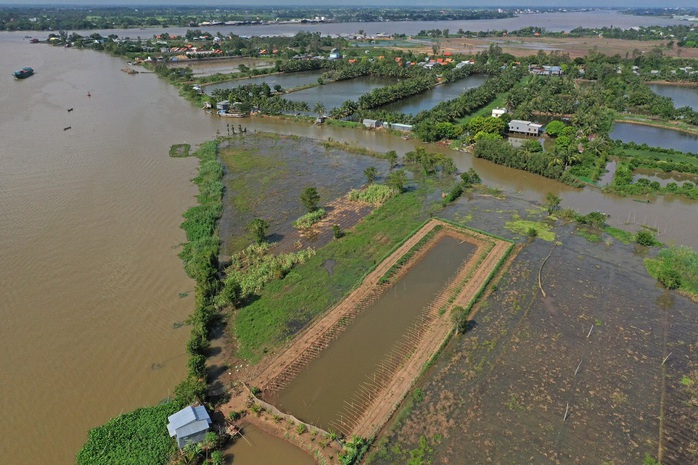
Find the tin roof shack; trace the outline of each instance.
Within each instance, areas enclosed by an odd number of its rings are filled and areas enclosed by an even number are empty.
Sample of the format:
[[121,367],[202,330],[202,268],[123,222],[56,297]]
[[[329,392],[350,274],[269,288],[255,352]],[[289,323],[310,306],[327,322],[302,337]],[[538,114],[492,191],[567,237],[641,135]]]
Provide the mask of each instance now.
[[211,419],[204,406],[199,406],[194,407],[188,406],[168,417],[168,422],[167,427],[170,437],[176,437],[178,447],[181,449],[190,444],[195,444],[203,441],[211,423]]
[[498,118],[507,113],[508,113],[508,110],[505,108],[496,108],[492,110],[491,116],[497,118]]
[[536,136],[540,135],[543,125],[523,120],[511,120],[508,124],[508,128],[509,132],[517,133]]

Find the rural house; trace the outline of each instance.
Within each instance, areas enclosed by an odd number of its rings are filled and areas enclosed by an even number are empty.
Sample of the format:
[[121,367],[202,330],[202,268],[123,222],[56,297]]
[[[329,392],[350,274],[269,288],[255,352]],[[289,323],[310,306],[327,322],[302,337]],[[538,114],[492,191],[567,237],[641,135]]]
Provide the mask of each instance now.
[[534,135],[536,136],[540,134],[543,125],[523,120],[511,120],[508,124],[508,128],[509,132],[519,133],[529,135]]
[[178,447],[181,449],[190,444],[194,444],[203,441],[211,423],[211,419],[204,406],[188,406],[168,417],[167,429],[171,437],[176,437]]

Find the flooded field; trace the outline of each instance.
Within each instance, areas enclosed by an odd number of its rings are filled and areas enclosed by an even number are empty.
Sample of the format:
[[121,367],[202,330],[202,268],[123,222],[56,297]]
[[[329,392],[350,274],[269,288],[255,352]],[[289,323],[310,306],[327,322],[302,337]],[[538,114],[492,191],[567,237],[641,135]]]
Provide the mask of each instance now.
[[[327,235],[316,237],[301,238],[291,223],[306,212],[300,200],[300,194],[307,187],[316,187],[321,196],[320,207],[324,207],[331,201],[362,185],[365,181],[364,170],[374,165],[383,176],[387,173],[387,161],[363,155],[358,155],[335,149],[327,149],[312,139],[289,136],[248,134],[242,137],[232,139],[222,147],[221,158],[227,165],[225,177],[224,213],[220,223],[220,235],[223,242],[223,254],[229,254],[251,243],[244,228],[255,218],[262,218],[270,223],[269,240],[278,244],[278,248],[289,251],[299,239],[305,245],[316,247],[326,244],[332,237]],[[348,217],[342,227],[349,227],[361,217],[361,209],[355,217]],[[248,169],[253,156],[255,166],[262,168]],[[364,213],[371,209],[366,206]]]
[[284,98],[291,101],[307,102],[311,110],[319,101],[325,106],[328,111],[341,105],[345,100],[357,100],[360,96],[373,90],[382,87],[395,83],[395,79],[389,78],[365,76],[349,80],[328,83],[324,85],[303,90],[285,95]]
[[[573,226],[556,227],[559,244],[535,240],[528,244],[475,315],[468,332],[453,339],[421,386],[412,411],[394,428],[370,463],[389,464],[403,461],[421,450],[432,463],[641,463],[646,453],[667,464],[695,463],[698,414],[687,402],[690,393],[680,382],[689,371],[697,344],[698,313],[694,302],[659,288],[643,269],[642,258],[649,252],[609,240],[594,245],[574,233]],[[473,227],[511,236],[503,226],[515,213],[539,222],[543,215],[517,199],[498,202],[478,197],[461,200],[448,214]],[[538,271],[548,256],[539,279],[548,297],[543,296],[538,286]]]
[[192,68],[194,76],[208,76],[220,73],[223,74],[235,73],[240,71],[239,65],[244,65],[249,68],[254,69],[274,68],[274,63],[270,60],[263,60],[246,57],[240,57],[238,58],[227,58],[211,60],[188,60],[177,62],[173,62],[167,65],[178,68],[188,67]]
[[670,172],[669,173],[661,171],[642,169],[636,169],[633,178],[633,182],[636,182],[640,179],[646,179],[652,182],[657,182],[663,187],[672,182],[680,184],[686,181],[695,182],[698,180],[698,175],[688,173]]
[[691,107],[694,111],[698,111],[698,86],[680,86],[668,84],[648,84],[648,87],[657,94],[672,99],[676,108],[687,106]]
[[282,410],[290,413],[302,420],[326,429],[338,429],[332,425],[344,410],[345,402],[351,400],[361,384],[370,379],[372,374],[378,370],[380,363],[400,341],[409,328],[415,324],[420,315],[473,252],[474,246],[453,237],[444,237],[437,242],[398,282],[383,293],[353,321],[351,325],[314,360],[271,402]]
[[694,153],[698,152],[698,136],[668,129],[657,127],[627,123],[615,123],[609,137],[612,139],[619,139],[624,142],[634,142],[637,144],[646,144],[649,146],[659,147],[681,151]]
[[421,94],[410,97],[384,106],[379,109],[392,112],[399,112],[413,115],[425,110],[429,110],[442,101],[450,100],[458,97],[469,89],[479,87],[489,78],[483,75],[474,75],[455,82],[451,82],[440,85]]
[[317,79],[323,75],[323,71],[312,71],[300,73],[276,74],[236,80],[208,85],[203,88],[206,94],[211,95],[214,90],[219,89],[228,89],[235,88],[242,85],[254,84],[259,85],[266,82],[272,89],[277,85],[280,85],[282,89],[288,89],[317,83]]

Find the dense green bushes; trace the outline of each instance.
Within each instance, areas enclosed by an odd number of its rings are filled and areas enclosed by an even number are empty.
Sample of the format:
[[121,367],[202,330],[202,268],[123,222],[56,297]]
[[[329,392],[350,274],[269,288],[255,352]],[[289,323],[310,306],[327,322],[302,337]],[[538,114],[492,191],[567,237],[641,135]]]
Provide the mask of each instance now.
[[175,403],[171,403],[151,407],[141,408],[114,418],[105,424],[90,431],[87,442],[77,455],[77,465],[133,465],[150,464],[154,465],[167,463],[169,457],[176,449],[175,442],[170,438],[166,428],[167,418],[179,409],[179,405]]

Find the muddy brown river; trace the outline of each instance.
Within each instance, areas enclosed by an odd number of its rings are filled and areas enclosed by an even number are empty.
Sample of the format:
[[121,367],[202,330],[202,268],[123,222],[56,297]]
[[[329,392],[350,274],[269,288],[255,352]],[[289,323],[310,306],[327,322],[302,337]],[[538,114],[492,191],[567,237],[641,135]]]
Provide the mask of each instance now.
[[[30,44],[16,34],[0,35],[0,75],[5,77],[0,95],[0,219],[0,404],[5,418],[0,424],[0,449],[3,463],[69,464],[84,441],[88,430],[121,413],[165,399],[185,374],[187,328],[174,329],[173,324],[184,320],[193,308],[193,282],[186,277],[177,254],[185,235],[179,228],[182,213],[194,202],[195,187],[189,182],[196,170],[195,160],[168,158],[167,149],[172,143],[197,143],[214,137],[217,129],[224,133],[226,121],[208,116],[179,97],[176,90],[152,74],[128,75],[120,71],[125,62],[100,53]],[[530,174],[501,167],[440,147],[430,148],[452,154],[461,170],[474,166],[486,183],[540,202],[548,191],[559,193],[564,207],[610,212],[612,225],[622,225],[628,220],[656,225],[665,233],[659,238],[698,247],[698,236],[694,235],[696,202],[661,197],[651,204],[642,204],[591,190],[578,191]],[[358,143],[382,151],[396,149],[400,155],[414,148],[414,142],[370,131],[313,126],[272,119],[240,120],[249,129]],[[14,82],[9,73],[24,66],[33,66],[37,75]]]

